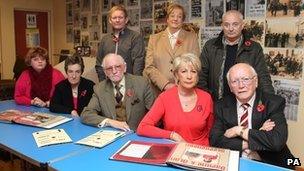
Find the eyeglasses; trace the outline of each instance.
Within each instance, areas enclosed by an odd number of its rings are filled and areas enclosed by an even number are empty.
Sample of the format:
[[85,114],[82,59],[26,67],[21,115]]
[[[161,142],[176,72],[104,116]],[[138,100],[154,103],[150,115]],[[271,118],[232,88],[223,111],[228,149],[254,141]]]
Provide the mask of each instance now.
[[257,75],[250,77],[243,77],[239,79],[229,81],[231,82],[229,83],[233,86],[236,86],[240,84],[241,83],[245,85],[248,85],[252,83],[252,81],[256,76]]
[[107,72],[113,72],[114,70],[114,69],[118,71],[121,71],[123,68],[123,64],[119,65],[116,65],[105,68],[103,69]]
[[223,27],[227,29],[231,27],[236,28],[240,26],[242,24],[239,22],[235,22],[233,23],[223,23]]

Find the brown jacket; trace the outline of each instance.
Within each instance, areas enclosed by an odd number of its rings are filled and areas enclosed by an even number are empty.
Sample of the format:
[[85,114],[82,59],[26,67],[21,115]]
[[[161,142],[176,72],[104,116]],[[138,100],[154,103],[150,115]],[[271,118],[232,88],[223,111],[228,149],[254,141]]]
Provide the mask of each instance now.
[[176,45],[173,50],[169,41],[168,34],[167,30],[161,32],[150,36],[147,52],[145,63],[144,75],[148,77],[152,83],[159,91],[163,90],[164,86],[168,83],[174,83],[174,77],[171,71],[172,69],[172,62],[174,58],[186,53],[192,53],[198,56],[199,52],[198,39],[195,33],[189,32],[182,29],[178,35]]

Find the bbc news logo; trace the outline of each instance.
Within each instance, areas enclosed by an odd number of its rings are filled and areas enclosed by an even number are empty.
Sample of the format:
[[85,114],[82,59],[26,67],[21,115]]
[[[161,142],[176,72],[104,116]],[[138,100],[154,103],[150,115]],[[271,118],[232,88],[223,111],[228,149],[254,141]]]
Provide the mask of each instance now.
[[301,166],[300,159],[298,158],[288,158],[287,161],[286,160],[288,166]]

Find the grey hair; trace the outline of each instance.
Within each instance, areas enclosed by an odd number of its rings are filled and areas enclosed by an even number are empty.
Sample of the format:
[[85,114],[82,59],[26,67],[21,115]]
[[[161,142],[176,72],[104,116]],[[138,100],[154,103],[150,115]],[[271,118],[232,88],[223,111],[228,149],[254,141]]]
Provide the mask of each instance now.
[[230,10],[228,11],[222,15],[222,22],[226,16],[229,15],[233,14],[238,16],[240,20],[243,20],[244,19],[244,15],[243,17],[242,13],[238,12],[240,11],[234,10]]
[[193,65],[194,69],[198,72],[200,72],[201,68],[201,63],[198,57],[192,53],[185,53],[187,54],[183,54],[180,56],[176,57],[173,61],[173,66],[172,70],[174,74],[177,73],[178,69],[179,69],[182,62],[188,63],[189,62]]
[[113,56],[117,56],[115,57],[119,58],[122,63],[122,64],[126,64],[126,63],[123,57],[120,55],[113,53],[109,53],[106,55],[105,56],[102,61],[102,64],[101,65],[103,69],[105,66],[105,60],[110,57]]
[[228,70],[228,71],[226,75],[227,81],[230,82],[230,73],[233,68],[237,65],[241,64],[246,65],[249,69],[250,67],[251,73],[255,76],[257,76],[257,74],[255,70],[250,64],[246,63],[238,63],[234,65]]

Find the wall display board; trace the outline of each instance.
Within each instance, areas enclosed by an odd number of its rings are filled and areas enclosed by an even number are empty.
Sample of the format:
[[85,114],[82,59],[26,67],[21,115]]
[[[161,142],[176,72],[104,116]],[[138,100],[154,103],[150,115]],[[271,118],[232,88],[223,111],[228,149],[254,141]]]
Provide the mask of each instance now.
[[75,47],[83,44],[91,46],[92,51],[97,51],[99,42],[103,36],[111,31],[107,17],[107,13],[112,6],[116,4],[123,4],[126,8],[129,14],[129,20],[128,27],[139,32],[144,36],[145,43],[147,46],[149,35],[160,32],[166,28],[166,7],[171,3],[178,3],[184,7],[186,14],[185,24],[188,29],[195,31],[198,35],[201,49],[206,41],[217,36],[221,30],[221,18],[224,12],[228,10],[238,10],[244,15],[245,23],[245,27],[252,37],[252,40],[259,42],[264,49],[265,56],[273,81],[276,93],[286,98],[286,118],[289,120],[297,121],[298,115],[298,108],[302,77],[304,48],[304,6],[303,1],[299,0],[66,0],[67,26],[67,42],[74,43]]

